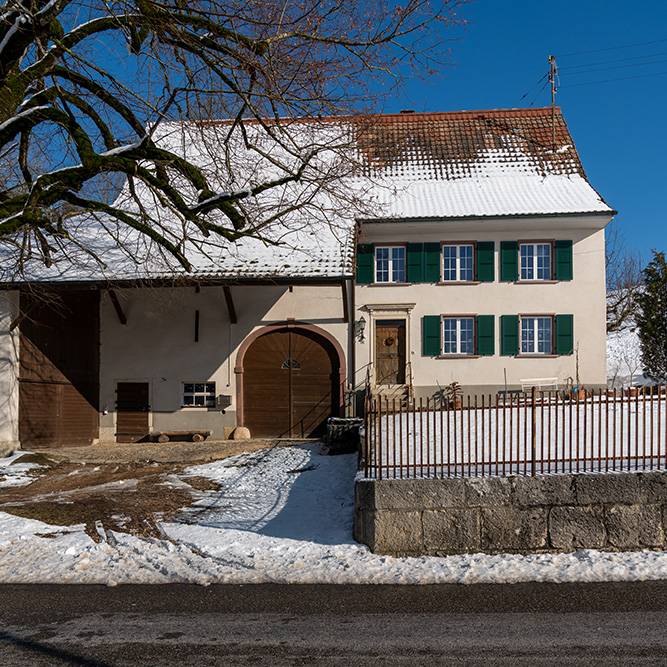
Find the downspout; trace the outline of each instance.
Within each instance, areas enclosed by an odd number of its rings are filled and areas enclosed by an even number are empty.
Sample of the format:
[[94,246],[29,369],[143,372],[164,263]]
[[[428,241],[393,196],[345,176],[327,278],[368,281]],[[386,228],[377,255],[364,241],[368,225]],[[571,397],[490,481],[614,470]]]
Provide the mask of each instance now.
[[348,356],[349,360],[348,379],[348,385],[352,393],[353,404],[351,407],[351,416],[357,416],[356,385],[356,353],[355,332],[356,310],[356,303],[355,294],[356,286],[354,280],[349,280],[348,284],[350,287],[348,291],[349,311],[348,333],[349,343],[349,352]]

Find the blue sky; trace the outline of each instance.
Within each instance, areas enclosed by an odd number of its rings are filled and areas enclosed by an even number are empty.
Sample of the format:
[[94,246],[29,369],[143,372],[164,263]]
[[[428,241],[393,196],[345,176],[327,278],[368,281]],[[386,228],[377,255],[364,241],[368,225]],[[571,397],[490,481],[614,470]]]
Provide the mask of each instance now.
[[[555,55],[561,79],[555,102],[561,107],[591,183],[618,214],[617,220],[629,244],[648,258],[651,249],[667,250],[667,5],[666,0],[644,0],[635,4],[616,0],[560,0],[554,3],[537,0],[476,0],[462,8],[469,25],[465,32],[453,31],[462,38],[451,44],[455,61],[453,69],[443,72],[443,78],[428,84],[413,84],[408,87],[409,100],[398,100],[385,106],[387,113],[409,107],[418,111],[444,111],[504,108],[551,105],[549,86],[538,94],[545,80],[521,100],[548,70],[548,55]],[[590,82],[639,76],[594,85]],[[589,69],[601,71],[577,73]]]

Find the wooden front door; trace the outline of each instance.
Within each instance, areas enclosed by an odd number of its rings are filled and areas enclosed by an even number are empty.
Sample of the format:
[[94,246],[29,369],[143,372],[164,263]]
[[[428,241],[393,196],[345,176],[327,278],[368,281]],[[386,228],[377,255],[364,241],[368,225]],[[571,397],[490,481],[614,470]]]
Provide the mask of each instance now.
[[336,395],[331,354],[317,336],[291,330],[283,330],[270,333],[260,337],[249,346],[244,358],[243,398],[244,424],[254,437],[312,437],[322,434],[326,426],[326,421],[335,411],[334,399]]
[[117,442],[138,442],[147,436],[149,432],[149,384],[144,382],[118,382],[117,387],[116,411],[117,415],[116,436]]
[[20,325],[19,400],[19,437],[23,446],[40,448],[49,447],[90,445],[99,435],[99,291],[62,290],[38,295],[26,292],[21,294],[20,307],[23,320]]
[[384,385],[405,384],[406,329],[405,320],[382,320],[375,323],[375,354],[376,384]]

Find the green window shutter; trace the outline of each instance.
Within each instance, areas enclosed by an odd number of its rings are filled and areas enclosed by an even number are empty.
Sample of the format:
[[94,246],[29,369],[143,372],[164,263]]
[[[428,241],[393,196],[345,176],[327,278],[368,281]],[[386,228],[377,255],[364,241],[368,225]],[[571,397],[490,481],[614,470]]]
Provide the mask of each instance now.
[[569,355],[573,354],[574,344],[573,319],[573,315],[569,314],[565,314],[561,315],[556,315],[555,321],[556,331],[556,354],[561,355]]
[[555,243],[555,276],[556,280],[567,281],[573,279],[573,264],[572,241],[568,240],[557,240]]
[[477,354],[483,356],[490,356],[494,355],[495,351],[494,319],[494,315],[477,315]]
[[481,282],[493,282],[495,278],[494,271],[494,242],[478,242],[476,246],[477,262],[477,280]]
[[506,282],[512,282],[518,280],[518,242],[510,241],[508,242],[501,242],[501,247],[500,251],[501,281]]
[[509,356],[519,354],[519,317],[516,315],[503,315],[501,318],[501,355]]
[[407,243],[407,282],[413,283],[424,282],[424,248],[422,243]]
[[357,283],[362,284],[367,284],[375,282],[374,267],[374,246],[371,244],[359,244],[357,247]]
[[441,318],[439,315],[433,316],[423,316],[423,356],[436,356],[441,354]]
[[424,243],[424,282],[439,282],[441,278],[440,261],[440,257],[441,247],[439,243]]

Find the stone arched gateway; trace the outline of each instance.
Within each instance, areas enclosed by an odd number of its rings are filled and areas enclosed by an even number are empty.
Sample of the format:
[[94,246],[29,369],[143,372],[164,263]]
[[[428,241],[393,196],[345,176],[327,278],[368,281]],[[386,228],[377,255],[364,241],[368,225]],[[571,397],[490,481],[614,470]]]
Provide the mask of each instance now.
[[327,417],[342,415],[345,374],[344,353],[339,343],[327,332],[313,325],[288,321],[284,323],[264,327],[248,336],[239,349],[236,367],[237,425],[249,427],[252,437],[314,437],[324,433]]

